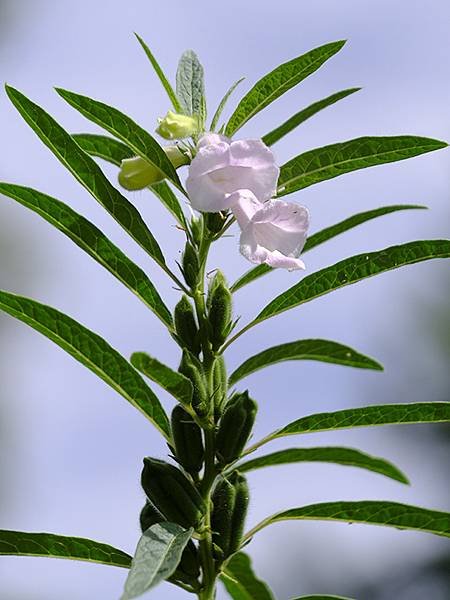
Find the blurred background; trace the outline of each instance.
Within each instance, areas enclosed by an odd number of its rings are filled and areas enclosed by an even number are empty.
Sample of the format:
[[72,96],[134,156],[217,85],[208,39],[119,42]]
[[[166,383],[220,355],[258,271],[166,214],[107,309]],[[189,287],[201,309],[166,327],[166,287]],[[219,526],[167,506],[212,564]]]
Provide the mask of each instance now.
[[[449,140],[450,80],[448,76],[450,7],[447,1],[330,0],[265,2],[228,0],[222,3],[92,0],[0,0],[0,78],[22,90],[56,117],[69,131],[97,131],[53,92],[55,84],[103,100],[123,110],[151,131],[170,106],[132,32],[141,33],[167,72],[174,76],[178,57],[185,48],[195,48],[204,64],[210,115],[230,83],[245,75],[239,95],[275,66],[323,43],[344,38],[350,40],[342,51],[311,77],[254,118],[242,131],[243,137],[261,136],[306,105],[346,87],[361,86],[365,89],[314,117],[274,147],[280,163],[312,147],[365,135],[417,134]],[[133,553],[138,536],[138,514],[144,499],[138,483],[143,455],[165,456],[165,446],[147,421],[118,395],[52,343],[24,325],[0,314],[0,528],[91,537]],[[244,381],[260,404],[256,438],[305,414],[375,403],[448,400],[450,343],[447,305],[450,283],[446,261],[433,261],[396,271],[347,288],[266,322],[238,341],[227,354],[230,368],[269,345],[310,337],[324,337],[350,345],[384,363],[385,373],[354,370],[332,365],[293,362],[271,367]],[[365,526],[314,522],[277,524],[257,535],[250,548],[256,570],[282,600],[306,593],[333,593],[365,600],[444,600],[450,596],[448,541],[430,535]],[[126,356],[143,349],[175,367],[178,359],[173,343],[157,319],[115,279],[38,216],[6,198],[0,198],[0,287],[40,300],[66,312],[101,335]],[[348,467],[302,464],[257,471],[249,475],[253,497],[248,526],[276,511],[315,502],[342,499],[388,499],[445,510],[449,505],[449,431],[443,426],[405,426],[310,435],[272,443],[270,450],[295,445],[348,445],[390,459],[410,476],[411,487]],[[414,239],[448,237],[449,152],[441,151],[400,163],[362,171],[313,186],[291,197],[310,208],[313,232],[357,212],[393,203],[424,203],[432,210],[393,214],[361,226],[304,256],[309,273],[347,256]],[[46,149],[1,92],[0,99],[0,180],[29,185],[63,200],[97,224],[138,263],[146,269],[171,308],[178,298],[170,283]],[[7,600],[107,600],[119,597],[126,571],[105,566],[35,558],[0,557],[0,598]],[[171,266],[178,259],[183,237],[157,200],[148,191],[131,195],[156,236]],[[245,323],[276,294],[296,282],[299,274],[278,272],[236,294],[236,311]],[[223,265],[231,282],[249,266],[237,251],[236,230],[231,237],[221,241],[211,258],[210,269]],[[186,593],[165,583],[147,598],[183,599]],[[173,401],[160,393],[168,411]],[[103,166],[114,181],[117,170]],[[231,110],[239,97],[237,92],[228,105]]]

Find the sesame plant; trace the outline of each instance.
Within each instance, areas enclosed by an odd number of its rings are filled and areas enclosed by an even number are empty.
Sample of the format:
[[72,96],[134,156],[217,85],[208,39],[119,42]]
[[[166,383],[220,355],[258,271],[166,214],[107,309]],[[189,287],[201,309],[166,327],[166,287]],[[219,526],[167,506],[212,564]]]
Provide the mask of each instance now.
[[[417,136],[363,137],[308,150],[278,167],[271,147],[316,113],[357,92],[359,88],[345,89],[309,105],[258,139],[243,139],[239,131],[255,115],[320,68],[344,46],[343,40],[326,44],[282,64],[260,79],[236,104],[227,120],[222,111],[242,79],[230,87],[212,117],[208,119],[202,67],[194,52],[188,51],[181,56],[173,87],[145,42],[137,37],[167,95],[172,108],[158,122],[156,132],[163,144],[128,116],[108,104],[71,91],[56,89],[61,98],[108,134],[70,134],[43,109],[10,85],[5,90],[14,107],[47,147],[173,282],[180,296],[171,312],[145,271],[129,259],[100,229],[61,201],[36,190],[11,183],[0,183],[0,193],[26,206],[61,231],[134,293],[164,324],[180,357],[176,371],[142,349],[126,359],[94,332],[54,308],[4,290],[0,294],[0,308],[46,336],[96,374],[143,414],[160,435],[163,449],[169,448],[166,460],[145,456],[141,479],[145,500],[140,516],[141,535],[133,557],[103,542],[52,534],[0,530],[0,554],[44,556],[94,562],[129,569],[121,599],[137,598],[164,580],[204,600],[214,599],[219,581],[234,600],[271,600],[275,596],[253,572],[248,552],[259,530],[285,520],[327,520],[380,525],[450,536],[450,519],[447,513],[390,501],[335,501],[295,507],[271,515],[248,531],[244,525],[250,495],[246,475],[250,471],[281,464],[317,461],[354,466],[407,484],[407,477],[391,462],[348,447],[293,447],[279,451],[254,454],[275,439],[307,433],[393,424],[445,422],[450,420],[450,403],[434,402],[374,405],[303,416],[257,441],[248,442],[258,410],[257,403],[241,383],[248,375],[280,361],[312,360],[363,369],[382,370],[380,363],[338,342],[324,339],[301,339],[259,350],[230,374],[226,367],[227,354],[242,334],[276,316],[333,291],[387,271],[422,261],[450,257],[449,240],[418,240],[350,257],[305,276],[302,256],[319,245],[370,220],[392,212],[425,208],[417,205],[390,205],[357,214],[308,236],[309,210],[288,197],[307,187],[356,170],[414,157],[446,146],[445,142]],[[147,189],[167,208],[181,232],[182,250],[180,265],[168,264],[160,245],[126,192]],[[283,291],[256,315],[244,316],[242,323],[233,312],[233,296],[246,286],[256,286],[276,268],[292,270],[292,287]],[[208,263],[208,252],[215,242],[232,229],[240,232],[239,251],[253,266],[231,285],[217,265]],[[174,398],[170,418],[147,380],[157,384]],[[112,184],[95,160],[109,161],[118,167],[118,185]]]

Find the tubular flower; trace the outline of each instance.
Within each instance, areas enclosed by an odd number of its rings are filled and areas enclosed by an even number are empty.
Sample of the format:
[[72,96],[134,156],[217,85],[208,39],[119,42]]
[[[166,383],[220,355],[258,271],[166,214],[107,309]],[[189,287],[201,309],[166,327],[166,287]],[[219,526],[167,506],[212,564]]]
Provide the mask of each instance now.
[[219,212],[231,208],[236,197],[232,195],[239,190],[249,190],[262,202],[270,199],[275,191],[280,169],[276,166],[274,156],[270,149],[260,140],[255,139],[232,141],[224,136],[217,134],[206,134],[199,139],[198,151],[189,168],[189,175],[186,182],[186,186],[192,207],[198,211],[207,212]]
[[250,190],[241,190],[232,195],[232,210],[241,229],[240,244],[240,250],[244,257],[255,264],[265,263],[274,268],[285,268],[290,270],[305,269],[303,261],[298,258],[305,244],[309,220],[309,214],[306,208],[297,204],[278,200],[270,200],[264,203],[260,202]]

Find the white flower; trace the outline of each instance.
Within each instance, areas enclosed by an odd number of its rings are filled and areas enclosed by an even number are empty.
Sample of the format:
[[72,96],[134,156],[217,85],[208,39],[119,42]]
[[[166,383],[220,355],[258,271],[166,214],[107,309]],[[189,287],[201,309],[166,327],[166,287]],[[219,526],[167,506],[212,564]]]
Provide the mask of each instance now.
[[257,264],[265,263],[274,268],[305,269],[303,261],[298,258],[304,246],[309,222],[309,214],[306,208],[297,204],[278,200],[270,200],[264,203],[260,202],[250,190],[240,190],[232,195],[232,210],[241,229],[240,244],[240,252],[250,261]]
[[260,140],[244,140],[232,141],[225,137],[218,134],[206,134],[199,140],[198,151],[189,168],[189,175],[186,182],[186,187],[192,207],[198,211],[207,212],[217,212],[231,208],[233,201],[230,195],[239,190],[249,190],[255,194],[260,201],[270,200],[275,191],[280,169],[276,166],[273,152]]

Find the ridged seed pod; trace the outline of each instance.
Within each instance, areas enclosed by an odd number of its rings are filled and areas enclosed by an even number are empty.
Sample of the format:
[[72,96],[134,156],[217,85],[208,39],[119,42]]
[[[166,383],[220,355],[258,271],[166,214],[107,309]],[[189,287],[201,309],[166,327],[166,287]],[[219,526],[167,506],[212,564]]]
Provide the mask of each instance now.
[[169,520],[188,528],[198,525],[205,511],[205,505],[197,490],[179,469],[163,461],[148,457],[144,461],[144,466],[141,478],[141,484],[148,498],[161,513]]
[[239,458],[249,437],[253,427],[257,411],[257,405],[255,401],[249,397],[248,392],[247,391],[234,395],[232,401],[227,405],[224,413],[220,421],[219,428],[216,439],[216,455],[223,464],[228,464]]
[[229,479],[235,490],[235,499],[231,530],[229,554],[232,554],[238,550],[242,540],[249,501],[249,490],[247,481],[245,477],[236,471],[235,471],[230,475]]
[[199,276],[200,269],[198,257],[197,252],[189,242],[187,242],[183,253],[182,260],[182,269],[184,278],[186,282],[189,287],[194,288],[197,284]]
[[142,532],[145,532],[148,528],[157,523],[163,522],[165,519],[164,517],[156,508],[151,502],[147,500],[146,503],[141,511],[139,519]]
[[171,416],[172,435],[175,447],[175,455],[177,460],[188,473],[195,474],[202,469],[204,457],[204,449],[201,429],[195,422],[192,417],[180,404],[174,407]]
[[200,353],[201,348],[198,328],[193,308],[186,295],[185,294],[177,304],[174,311],[174,315],[175,331],[184,346],[196,356]]
[[231,329],[232,307],[232,296],[225,279],[219,270],[211,283],[207,300],[208,310],[208,319],[211,345],[213,350],[218,350],[226,339]]
[[184,349],[178,371],[190,380],[193,386],[192,406],[197,414],[201,417],[206,416],[209,412],[209,398],[204,378],[203,369],[201,364],[196,357]]
[[215,418],[218,420],[222,414],[225,402],[226,402],[228,387],[228,380],[225,362],[223,356],[219,356],[214,362],[213,371],[213,383],[214,405]]

